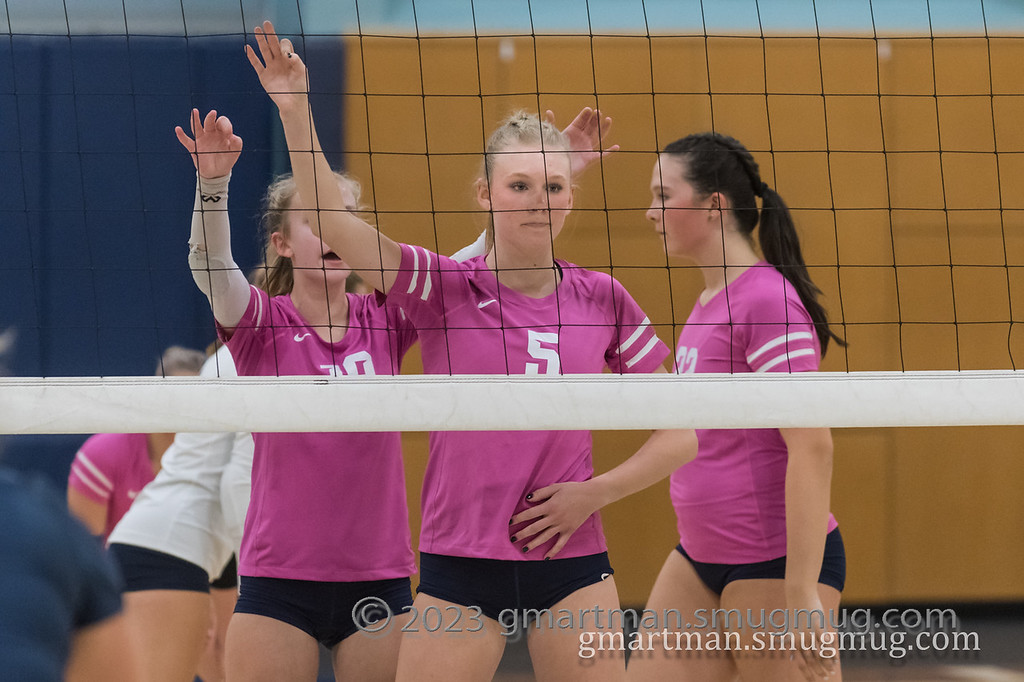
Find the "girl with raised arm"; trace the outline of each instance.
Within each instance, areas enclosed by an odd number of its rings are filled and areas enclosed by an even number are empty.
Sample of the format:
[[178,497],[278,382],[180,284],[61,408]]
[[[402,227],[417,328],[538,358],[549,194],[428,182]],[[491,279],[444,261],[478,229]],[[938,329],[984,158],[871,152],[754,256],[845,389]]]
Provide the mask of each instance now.
[[[737,676],[749,681],[840,678],[836,642],[832,628],[845,578],[845,553],[836,521],[829,511],[832,453],[829,429],[698,429],[699,455],[671,475],[671,497],[677,513],[680,544],[668,555],[646,607],[655,614],[680,613],[687,625],[661,621],[641,635],[668,638],[662,647],[634,655],[629,662],[630,680],[670,679],[733,680]],[[676,353],[676,371],[680,373],[740,373],[816,371],[830,341],[846,345],[831,329],[804,262],[792,217],[783,199],[761,179],[757,162],[737,140],[717,133],[694,134],[665,146],[651,176],[652,205],[647,213],[670,256],[692,261],[702,269],[706,285],[680,335]],[[734,631],[740,638],[731,651],[679,650],[677,634],[709,638],[718,629]],[[699,613],[738,613],[742,622],[698,624],[691,619]],[[752,234],[757,227],[762,256],[756,253]],[[769,639],[788,630],[793,639]]]
[[[246,49],[263,86],[279,108],[300,193],[326,243],[345,257],[377,290],[402,307],[419,331],[425,371],[435,374],[539,374],[660,371],[668,353],[640,308],[615,279],[554,258],[553,245],[573,204],[573,161],[579,148],[548,122],[525,114],[512,115],[492,136],[486,149],[484,174],[476,184],[477,202],[492,218],[490,249],[461,263],[422,248],[392,241],[346,210],[318,145],[309,110],[305,68],[287,40],[278,40],[269,22],[256,30],[261,60],[251,48]],[[620,680],[625,674],[621,655],[581,661],[578,652],[581,634],[619,627],[598,615],[619,605],[597,508],[669,475],[688,455],[687,433],[658,432],[630,459],[604,475],[593,477],[590,433],[585,431],[432,432],[423,494],[420,585],[400,655],[399,680],[483,680],[493,676],[504,646],[503,630],[516,610],[566,609],[575,615],[571,622],[529,624],[528,640],[537,679]],[[603,126],[597,113],[585,110],[573,125],[589,143]],[[442,627],[426,616],[440,614]]]
[[[336,679],[393,680],[400,640],[398,631],[368,635],[360,629],[374,625],[358,619],[369,612],[359,606],[369,599],[399,614],[412,603],[409,576],[414,572],[399,435],[395,433],[254,433],[251,501],[247,512],[239,562],[239,598],[227,634],[226,665],[229,680],[316,680],[321,643],[332,652]],[[210,301],[221,339],[227,344],[240,376],[320,375],[337,377],[398,373],[401,359],[416,337],[397,307],[380,305],[373,296],[345,293],[350,267],[315,233],[291,178],[281,178],[268,189],[263,224],[271,260],[265,291],[250,285],[232,260],[226,210],[228,178],[242,146],[229,121],[211,111],[202,122],[196,110],[192,111],[193,140],[179,128],[177,136],[196,161],[198,183],[188,259],[196,282]],[[357,208],[358,185],[329,171],[320,180],[332,184],[345,211]]]

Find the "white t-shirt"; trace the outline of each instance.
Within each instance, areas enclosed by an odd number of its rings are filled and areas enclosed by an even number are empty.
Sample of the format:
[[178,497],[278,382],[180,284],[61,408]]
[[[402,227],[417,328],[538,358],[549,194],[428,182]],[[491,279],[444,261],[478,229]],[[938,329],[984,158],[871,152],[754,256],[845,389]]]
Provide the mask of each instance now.
[[[253,441],[250,433],[222,433],[178,433],[163,457],[161,470],[155,479],[145,487],[110,535],[108,542],[136,546],[169,554],[204,568],[215,579],[241,543],[240,519],[244,519],[248,502],[248,480],[252,465]],[[209,378],[237,376],[233,361],[226,347],[221,347],[203,366],[200,376]],[[222,480],[228,471],[228,481]],[[226,485],[227,494],[221,495]]]

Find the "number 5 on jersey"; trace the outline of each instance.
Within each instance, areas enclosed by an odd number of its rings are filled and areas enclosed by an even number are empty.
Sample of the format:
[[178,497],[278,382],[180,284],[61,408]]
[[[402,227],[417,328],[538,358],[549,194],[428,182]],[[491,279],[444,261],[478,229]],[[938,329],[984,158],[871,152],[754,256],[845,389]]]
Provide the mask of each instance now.
[[528,337],[527,353],[538,362],[525,362],[525,375],[557,375],[561,374],[560,359],[558,352],[558,332],[541,332],[527,329]]

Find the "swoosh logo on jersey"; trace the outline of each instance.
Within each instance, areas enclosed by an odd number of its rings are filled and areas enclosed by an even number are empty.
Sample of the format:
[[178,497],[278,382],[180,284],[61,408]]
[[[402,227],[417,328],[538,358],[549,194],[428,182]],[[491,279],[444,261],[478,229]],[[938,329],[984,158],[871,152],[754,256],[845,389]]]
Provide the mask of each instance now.
[[296,342],[300,342],[311,335],[311,333],[305,333],[300,335],[299,333],[295,334],[294,339]]
[[606,580],[606,579],[612,575],[611,573],[602,573],[601,578],[602,581]]
[[481,309],[491,304],[496,302],[496,299],[492,299],[488,300],[478,304],[478,308]]

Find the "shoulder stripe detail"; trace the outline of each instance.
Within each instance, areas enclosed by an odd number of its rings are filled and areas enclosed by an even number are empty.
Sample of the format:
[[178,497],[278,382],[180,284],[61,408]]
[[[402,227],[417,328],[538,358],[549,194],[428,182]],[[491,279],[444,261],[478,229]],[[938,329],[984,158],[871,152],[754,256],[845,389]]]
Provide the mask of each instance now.
[[779,336],[769,341],[747,356],[747,362],[751,363],[760,356],[771,349],[781,344],[799,340],[810,340],[813,335],[809,332],[794,332],[789,334]]
[[625,368],[630,368],[644,358],[652,349],[656,347],[659,342],[657,335],[653,335],[646,345],[641,350],[625,363]]
[[792,351],[788,353],[780,355],[767,362],[755,370],[756,373],[762,373],[767,371],[783,362],[805,356],[812,355],[816,352],[811,348],[805,348]]
[[418,282],[419,272],[419,258],[418,249],[415,247],[411,246],[409,247],[413,257],[413,271],[406,294],[412,294],[415,290]]
[[71,470],[76,480],[77,480],[93,491],[96,495],[105,500],[111,497],[112,491],[103,489],[91,480],[89,476],[78,467],[77,464],[73,464]]
[[88,459],[84,452],[80,450],[76,455],[75,460],[81,464],[99,483],[109,490],[113,489],[113,484],[106,475]]
[[420,298],[425,301],[428,299],[431,289],[432,283],[430,271],[431,259],[429,250],[423,249],[425,261],[424,268],[424,280],[422,292]]
[[618,351],[620,355],[630,348],[643,334],[650,326],[650,321],[648,317],[645,317],[643,321],[639,324],[632,334],[619,346]]
[[[421,273],[423,277],[422,289],[419,296],[424,301],[428,300],[432,285],[430,274],[430,264],[431,262],[430,251],[421,247],[417,247],[409,245],[408,247],[412,253],[413,259],[412,267],[413,271],[406,294],[414,295],[420,285],[420,277]],[[420,266],[420,254],[421,250],[423,255],[423,267]]]
[[255,329],[262,329],[263,307],[263,300],[261,295],[256,290],[255,302],[256,304],[254,313],[255,323]]

